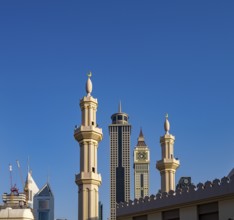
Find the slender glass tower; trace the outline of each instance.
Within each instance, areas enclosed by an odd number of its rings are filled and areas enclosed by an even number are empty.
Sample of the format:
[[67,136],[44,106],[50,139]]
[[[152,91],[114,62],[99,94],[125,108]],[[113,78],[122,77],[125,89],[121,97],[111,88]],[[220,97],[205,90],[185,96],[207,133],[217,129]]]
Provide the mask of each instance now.
[[128,122],[129,116],[121,111],[121,102],[119,105],[119,111],[111,116],[112,122],[111,126],[109,124],[110,145],[111,150],[110,151],[111,156],[110,161],[110,220],[116,220],[116,203],[127,201],[130,199],[130,142],[131,126]]

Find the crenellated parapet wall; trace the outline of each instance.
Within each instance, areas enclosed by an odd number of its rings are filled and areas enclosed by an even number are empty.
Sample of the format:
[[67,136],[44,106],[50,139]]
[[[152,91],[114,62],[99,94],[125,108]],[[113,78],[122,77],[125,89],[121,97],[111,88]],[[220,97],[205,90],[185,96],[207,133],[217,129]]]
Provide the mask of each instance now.
[[158,210],[168,209],[171,207],[175,207],[184,206],[197,203],[202,201],[204,203],[207,201],[217,201],[223,198],[234,198],[234,175],[229,178],[224,176],[222,179],[216,179],[212,181],[208,181],[204,183],[200,183],[196,185],[190,185],[189,187],[185,187],[181,189],[177,189],[176,191],[172,191],[161,193],[148,197],[132,200],[123,203],[117,204],[117,217],[119,217],[127,215],[144,213],[153,211]]

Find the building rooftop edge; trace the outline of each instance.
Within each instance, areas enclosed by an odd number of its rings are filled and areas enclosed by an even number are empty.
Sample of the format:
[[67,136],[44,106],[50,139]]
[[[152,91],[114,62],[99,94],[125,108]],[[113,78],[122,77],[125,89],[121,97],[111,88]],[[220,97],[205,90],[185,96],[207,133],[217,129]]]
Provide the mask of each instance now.
[[135,213],[137,209],[137,213],[146,212],[151,210],[162,209],[167,207],[197,202],[203,200],[227,196],[234,195],[234,175],[229,178],[224,176],[222,179],[216,179],[212,181],[207,181],[204,183],[198,183],[197,186],[193,185],[179,189],[175,191],[172,190],[168,192],[160,193],[143,198],[132,200],[130,200],[127,202],[117,204],[117,217],[128,215]]

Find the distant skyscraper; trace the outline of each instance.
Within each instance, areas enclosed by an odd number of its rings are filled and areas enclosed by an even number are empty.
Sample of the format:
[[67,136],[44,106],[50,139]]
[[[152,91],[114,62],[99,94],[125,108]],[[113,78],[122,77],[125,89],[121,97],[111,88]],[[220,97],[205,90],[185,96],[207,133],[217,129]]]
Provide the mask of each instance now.
[[169,133],[170,127],[170,125],[168,119],[168,115],[167,115],[164,123],[165,135],[160,137],[160,141],[162,153],[162,159],[158,161],[157,160],[156,167],[160,172],[161,176],[161,191],[164,192],[168,192],[171,190],[175,191],[175,173],[178,168],[180,165],[180,161],[174,157],[174,146],[175,136],[174,136]]
[[149,195],[149,172],[150,154],[149,149],[145,142],[142,130],[141,130],[138,138],[138,142],[134,150],[134,188],[135,198],[139,199]]
[[129,116],[121,111],[121,102],[119,108],[119,112],[111,115],[112,123],[109,127],[110,143],[110,173],[110,220],[116,220],[116,203],[127,201],[130,199],[130,142],[131,126],[128,122]]
[[103,205],[99,200],[99,218],[97,219],[102,220],[103,220]]
[[54,196],[51,190],[49,183],[46,183],[39,191],[34,197],[34,205],[33,211],[34,209],[35,220],[54,220]]
[[99,209],[98,205],[99,201],[99,195],[98,191],[101,183],[101,176],[98,172],[97,167],[97,154],[98,144],[102,139],[102,129],[97,127],[96,118],[96,113],[98,104],[97,100],[91,96],[92,89],[91,74],[90,72],[86,85],[86,89],[87,95],[83,97],[80,101],[80,107],[82,112],[81,117],[82,118],[81,127],[75,128],[74,135],[75,139],[79,142],[80,148],[80,173],[76,177],[75,181],[79,188],[78,197],[78,220],[98,220],[99,215],[98,214]]

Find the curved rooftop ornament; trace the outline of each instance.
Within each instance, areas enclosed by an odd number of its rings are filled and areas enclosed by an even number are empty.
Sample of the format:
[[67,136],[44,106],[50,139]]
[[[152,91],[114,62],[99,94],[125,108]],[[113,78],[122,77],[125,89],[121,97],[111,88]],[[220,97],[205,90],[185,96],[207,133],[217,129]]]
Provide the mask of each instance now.
[[164,125],[164,129],[167,135],[168,133],[169,135],[170,125],[170,124],[168,120],[168,114],[166,114],[165,119]]
[[87,96],[91,96],[92,88],[92,82],[90,78],[91,78],[92,74],[90,71],[87,75],[88,77],[86,84],[86,88]]

